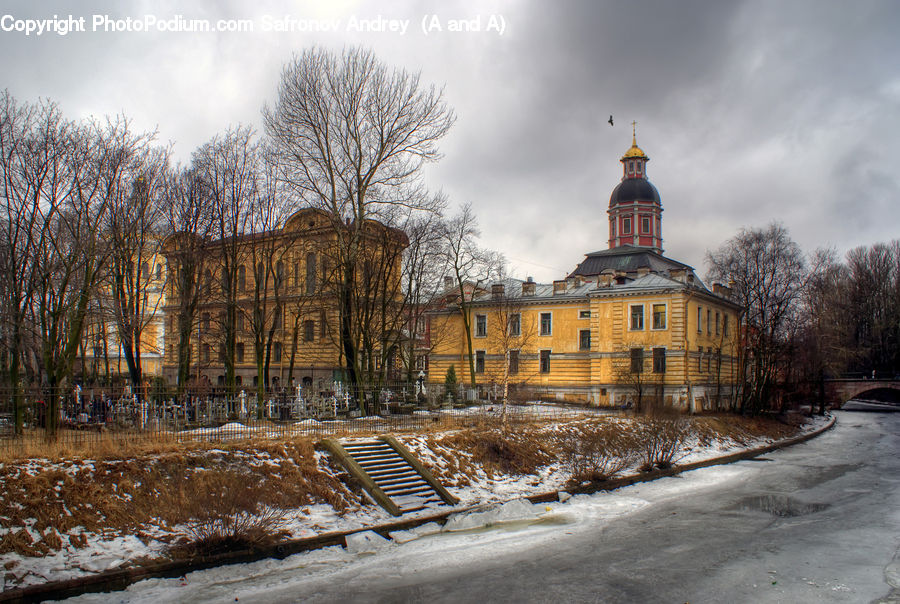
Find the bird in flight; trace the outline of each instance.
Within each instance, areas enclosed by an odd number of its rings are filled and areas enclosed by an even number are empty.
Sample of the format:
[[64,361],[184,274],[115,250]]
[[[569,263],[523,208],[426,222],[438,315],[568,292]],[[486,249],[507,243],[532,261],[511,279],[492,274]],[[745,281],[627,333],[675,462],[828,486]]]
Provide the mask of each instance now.
[[613,117],[611,114],[608,121],[608,124],[609,122],[610,126],[614,126]]

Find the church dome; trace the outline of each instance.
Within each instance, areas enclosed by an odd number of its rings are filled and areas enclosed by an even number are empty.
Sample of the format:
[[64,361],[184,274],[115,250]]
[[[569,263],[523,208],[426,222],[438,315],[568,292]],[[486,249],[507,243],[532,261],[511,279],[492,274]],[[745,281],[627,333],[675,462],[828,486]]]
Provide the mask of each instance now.
[[661,203],[660,197],[656,187],[644,178],[626,178],[619,183],[611,193],[609,205],[610,208],[620,204],[629,204],[636,201],[651,202],[660,205]]

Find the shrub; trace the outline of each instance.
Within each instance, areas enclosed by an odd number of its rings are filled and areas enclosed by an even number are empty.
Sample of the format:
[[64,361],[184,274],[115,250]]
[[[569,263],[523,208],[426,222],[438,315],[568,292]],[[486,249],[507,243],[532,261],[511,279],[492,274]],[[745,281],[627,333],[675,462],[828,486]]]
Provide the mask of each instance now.
[[172,498],[162,498],[166,504],[186,506],[190,519],[185,526],[183,537],[169,552],[173,557],[180,558],[215,555],[223,552],[258,548],[274,542],[284,535],[285,517],[281,509],[261,505],[258,491],[260,480],[249,473],[230,471],[212,473],[200,472],[184,480]]
[[656,415],[641,419],[638,425],[637,430],[641,443],[641,455],[643,462],[640,470],[649,471],[656,467],[662,469],[670,468],[681,456],[679,455],[686,441],[692,434],[690,426],[687,420],[680,416],[674,415]]
[[551,458],[543,443],[539,434],[532,430],[515,431],[496,429],[477,428],[465,430],[441,439],[440,444],[470,452],[472,461],[483,465],[488,472],[496,471],[514,475],[533,474],[540,467],[547,464]]
[[611,478],[634,462],[638,454],[638,444],[632,434],[622,431],[616,426],[606,423],[575,427],[570,430],[556,434],[555,439],[561,462],[570,474],[570,483],[576,484],[599,481]]

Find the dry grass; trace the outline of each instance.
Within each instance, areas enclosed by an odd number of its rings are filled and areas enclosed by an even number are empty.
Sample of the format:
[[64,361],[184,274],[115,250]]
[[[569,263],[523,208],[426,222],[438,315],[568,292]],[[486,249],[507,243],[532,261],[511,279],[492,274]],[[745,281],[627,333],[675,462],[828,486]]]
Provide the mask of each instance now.
[[[279,535],[282,510],[297,510],[314,503],[327,503],[340,513],[360,504],[360,495],[338,477],[339,471],[318,460],[311,438],[233,442],[228,444],[153,442],[124,439],[109,433],[93,439],[91,447],[35,442],[32,459],[8,455],[0,461],[0,526],[7,530],[0,540],[0,554],[13,551],[28,556],[41,556],[65,546],[86,547],[86,534],[112,536],[129,533],[144,539],[153,526],[172,534],[177,526],[182,531],[173,555],[193,556],[230,547],[259,545]],[[418,431],[419,442],[432,450],[436,462],[428,467],[445,485],[464,487],[483,477],[535,475],[548,464],[561,463],[575,482],[599,480],[615,475],[639,454],[646,467],[664,467],[676,462],[692,429],[701,446],[726,441],[745,445],[760,437],[779,439],[795,434],[796,427],[771,418],[744,418],[736,416],[705,416],[697,418],[653,415],[629,421],[605,418],[552,422],[511,423],[505,431],[476,416],[464,429],[448,429],[457,422],[435,422]]]
[[[168,453],[143,455],[130,459],[69,459],[56,462],[34,460],[0,466],[0,481],[5,491],[0,503],[0,525],[10,530],[0,541],[0,554],[13,551],[30,556],[41,556],[67,542],[76,547],[84,546],[82,531],[99,535],[140,534],[153,526],[170,530],[176,526],[198,527],[211,518],[210,509],[220,517],[243,513],[254,515],[267,510],[293,509],[314,503],[328,503],[340,513],[360,501],[334,475],[320,467],[310,439],[298,438],[287,442],[233,445],[216,449],[206,446],[195,449],[183,447]],[[23,529],[26,525],[42,537],[36,540]]]
[[553,461],[555,452],[552,446],[539,431],[531,427],[515,430],[503,430],[496,428],[477,427],[453,432],[436,440],[436,444],[443,450],[457,451],[461,450],[467,452],[471,463],[481,466],[490,478],[495,473],[513,475],[534,474],[537,469]]
[[574,423],[555,432],[553,436],[560,460],[571,476],[570,483],[575,484],[604,480],[612,477],[633,463],[639,452],[641,443],[633,432],[606,421],[597,421]]

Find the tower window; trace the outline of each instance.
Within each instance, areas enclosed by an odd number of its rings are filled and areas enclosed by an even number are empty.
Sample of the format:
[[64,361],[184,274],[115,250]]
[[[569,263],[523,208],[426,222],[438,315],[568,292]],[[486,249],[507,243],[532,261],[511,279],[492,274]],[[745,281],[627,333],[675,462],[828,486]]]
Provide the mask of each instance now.
[[622,230],[623,235],[627,235],[631,234],[631,217],[623,217]]
[[641,216],[641,230],[643,234],[650,234],[650,216]]

